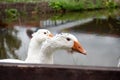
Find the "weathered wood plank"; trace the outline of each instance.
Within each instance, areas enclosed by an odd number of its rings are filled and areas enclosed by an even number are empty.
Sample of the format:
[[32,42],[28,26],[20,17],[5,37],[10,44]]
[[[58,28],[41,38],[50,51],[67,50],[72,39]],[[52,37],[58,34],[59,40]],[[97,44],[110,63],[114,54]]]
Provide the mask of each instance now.
[[97,67],[85,66],[81,66],[65,65],[56,65],[40,64],[16,64],[4,63],[0,63],[0,80],[120,80],[120,68],[110,67]]

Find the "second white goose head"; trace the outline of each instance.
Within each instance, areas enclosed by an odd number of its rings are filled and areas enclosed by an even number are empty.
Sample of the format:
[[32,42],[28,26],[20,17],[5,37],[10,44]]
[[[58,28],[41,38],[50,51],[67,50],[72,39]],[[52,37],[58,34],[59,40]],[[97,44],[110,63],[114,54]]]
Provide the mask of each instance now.
[[38,31],[32,34],[32,38],[33,38],[37,41],[45,41],[45,40],[50,38],[54,36],[52,34],[49,30],[45,29],[39,29]]
[[27,58],[26,58],[25,62],[32,63],[39,63],[38,57],[39,55],[40,50],[42,43],[47,39],[51,39],[49,38],[53,37],[52,33],[49,31],[45,29],[39,29],[38,31],[32,34],[32,38],[31,38],[28,50]]

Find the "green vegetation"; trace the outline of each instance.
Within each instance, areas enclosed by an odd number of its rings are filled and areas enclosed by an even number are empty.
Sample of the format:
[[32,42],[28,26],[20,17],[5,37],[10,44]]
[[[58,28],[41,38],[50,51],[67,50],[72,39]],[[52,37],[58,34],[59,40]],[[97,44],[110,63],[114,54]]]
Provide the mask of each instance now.
[[[89,19],[94,17],[99,19],[100,18],[106,16],[114,18],[118,15],[120,15],[120,10],[118,9],[110,9],[106,10],[102,10],[96,11],[98,10],[94,11],[96,10],[92,11],[88,11],[74,12],[69,12],[64,14],[60,14],[60,13],[55,15],[50,18],[50,19],[54,21],[58,20],[62,20],[62,21],[66,20],[70,21],[79,20],[85,19]],[[117,15],[116,16],[116,14],[117,14]],[[74,15],[74,16],[73,17],[73,15]]]
[[73,11],[78,10],[82,10],[85,9],[83,10],[88,9],[105,8],[114,8],[118,5],[117,4],[114,0],[50,0],[49,5],[53,8],[57,10],[62,10],[63,9]]
[[18,13],[17,9],[16,9],[10,8],[12,9],[5,9],[5,13],[7,17],[7,19],[13,21],[17,19],[19,15],[19,11]]
[[10,3],[15,2],[31,2],[35,3],[43,1],[49,1],[47,0],[0,0],[0,2],[6,2]]
[[5,9],[5,11],[7,15],[7,16],[11,17],[15,17],[18,16],[18,12],[17,9]]
[[57,10],[63,9],[70,10],[79,10],[83,9],[84,5],[83,1],[79,2],[81,1],[69,0],[51,0],[49,3],[49,5],[53,8]]
[[29,2],[36,3],[37,6],[37,3],[44,1],[45,3],[45,1],[49,3],[49,6],[57,10],[61,10],[76,11],[84,10],[93,9],[108,8],[116,8],[116,6],[120,5],[120,2],[116,2],[116,0],[0,0],[0,2],[6,2],[10,3],[15,2],[22,2],[26,3]]
[[118,4],[113,1],[115,0],[108,0],[105,2],[105,6],[108,8],[115,8],[117,5]]

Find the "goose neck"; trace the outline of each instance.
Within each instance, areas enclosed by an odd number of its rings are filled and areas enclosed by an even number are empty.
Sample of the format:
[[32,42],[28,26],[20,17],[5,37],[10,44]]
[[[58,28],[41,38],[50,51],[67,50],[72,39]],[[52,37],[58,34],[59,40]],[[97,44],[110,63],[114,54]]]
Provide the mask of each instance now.
[[41,63],[52,64],[53,62],[53,55],[54,49],[50,46],[52,45],[48,44],[46,45],[45,43],[45,45],[41,47],[41,50],[40,55],[39,53]]

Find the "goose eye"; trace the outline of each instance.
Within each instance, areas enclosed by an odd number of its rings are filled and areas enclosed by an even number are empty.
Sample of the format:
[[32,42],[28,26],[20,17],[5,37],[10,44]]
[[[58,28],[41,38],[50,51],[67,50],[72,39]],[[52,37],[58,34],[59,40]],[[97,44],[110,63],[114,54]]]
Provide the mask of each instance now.
[[45,31],[44,34],[47,34]]
[[67,42],[68,41],[72,40],[70,38],[66,38]]

